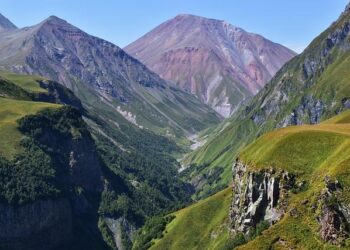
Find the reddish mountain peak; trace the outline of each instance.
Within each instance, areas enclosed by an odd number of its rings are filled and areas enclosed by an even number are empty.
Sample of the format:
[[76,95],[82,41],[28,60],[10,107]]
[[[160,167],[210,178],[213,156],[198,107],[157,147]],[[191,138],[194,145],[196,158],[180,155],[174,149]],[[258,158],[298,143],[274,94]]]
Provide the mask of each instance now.
[[79,30],[80,32],[80,29],[79,29],[66,21],[66,20],[60,18],[52,15],[44,20],[34,27],[40,28],[43,27],[48,27],[66,29],[73,29],[78,31]]
[[138,59],[164,78],[190,91],[204,102],[210,105],[222,115],[227,116],[231,114],[242,101],[256,93],[280,68],[283,64],[296,54],[292,51],[278,44],[272,42],[259,35],[248,32],[225,21],[202,17],[189,14],[180,14],[158,26],[148,33],[125,48],[127,52]]

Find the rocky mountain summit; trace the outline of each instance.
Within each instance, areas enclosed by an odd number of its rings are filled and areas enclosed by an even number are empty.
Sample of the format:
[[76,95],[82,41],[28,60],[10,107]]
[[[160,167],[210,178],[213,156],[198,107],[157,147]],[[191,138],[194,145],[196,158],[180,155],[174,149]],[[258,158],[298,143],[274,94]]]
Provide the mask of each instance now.
[[14,30],[18,28],[14,25],[14,24],[1,14],[0,15],[0,32],[5,31]]
[[247,32],[240,28],[223,21],[185,14],[166,21],[125,48],[127,52],[138,59],[162,77],[176,84],[182,88],[196,95],[199,99],[213,107],[220,114],[227,117],[237,108],[240,103],[257,93],[272,77],[282,66],[286,62],[296,55],[294,52],[278,44],[272,42],[259,35]]

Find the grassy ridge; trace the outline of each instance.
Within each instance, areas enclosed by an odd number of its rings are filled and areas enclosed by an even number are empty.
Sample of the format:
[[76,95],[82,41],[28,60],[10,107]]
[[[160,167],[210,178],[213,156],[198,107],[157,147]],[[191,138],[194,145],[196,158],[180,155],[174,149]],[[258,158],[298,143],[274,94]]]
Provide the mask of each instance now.
[[29,92],[36,93],[45,93],[48,91],[45,89],[40,87],[39,81],[45,80],[45,78],[39,76],[29,75],[21,75],[8,72],[0,72],[0,76],[4,79],[5,79],[14,83],[18,86]]
[[61,105],[46,103],[14,100],[10,99],[0,98],[0,155],[10,159],[20,148],[19,143],[21,139],[22,135],[17,128],[17,120],[27,115],[34,114],[43,109],[48,108],[57,108]]
[[[294,217],[288,212],[286,213],[282,220],[268,229],[260,236],[247,244],[240,247],[239,249],[339,249],[339,247],[323,242],[319,237],[319,231],[320,227],[317,222],[317,218],[321,212],[319,207],[315,210],[315,206],[319,201],[320,197],[325,187],[324,177],[328,176],[333,180],[337,179],[340,183],[343,191],[335,196],[336,202],[341,202],[347,204],[350,202],[350,177],[350,113],[349,111],[317,125],[292,127],[271,132],[264,135],[255,142],[247,147],[240,155],[240,159],[250,165],[250,171],[273,167],[276,169],[283,169],[295,174],[300,181],[305,181],[308,187],[306,190],[298,193],[292,194],[289,200],[288,211],[292,210],[297,211],[298,216]],[[349,249],[350,243],[349,239],[343,241],[343,245],[340,249]]]
[[47,93],[46,89],[40,87],[39,80],[44,80],[44,78],[37,76],[29,76],[21,75],[5,72],[0,72],[0,97],[0,109],[0,155],[8,159],[12,157],[21,150],[19,144],[22,137],[21,133],[18,130],[17,120],[27,115],[34,114],[46,108],[58,108],[60,105],[44,102],[35,102],[30,100],[30,93]]
[[229,236],[228,234],[227,227],[229,210],[231,199],[231,188],[228,188],[206,199],[186,208],[172,214],[175,215],[175,219],[167,225],[165,235],[161,240],[157,240],[153,246],[149,249],[155,250],[160,249],[164,250],[169,249],[217,249],[222,247]]

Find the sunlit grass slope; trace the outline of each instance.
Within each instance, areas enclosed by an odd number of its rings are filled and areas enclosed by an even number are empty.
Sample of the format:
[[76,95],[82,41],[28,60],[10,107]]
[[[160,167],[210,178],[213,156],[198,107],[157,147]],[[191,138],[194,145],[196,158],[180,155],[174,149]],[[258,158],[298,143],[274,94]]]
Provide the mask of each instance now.
[[43,80],[43,78],[32,76],[25,76],[2,72],[0,75],[0,149],[0,155],[6,158],[10,158],[12,157],[21,150],[20,144],[21,134],[17,128],[17,121],[24,116],[34,114],[41,110],[48,108],[58,108],[60,105],[48,103],[30,101],[30,97],[29,93],[47,92],[45,89],[41,88],[37,80]]
[[[320,211],[313,211],[311,207],[317,200],[324,187],[324,177],[328,176],[333,179],[339,180],[344,189],[340,199],[344,201],[350,201],[350,111],[346,111],[318,125],[310,125],[294,126],[277,130],[265,134],[242,150],[238,158],[250,166],[249,171],[256,171],[273,167],[275,170],[282,169],[297,176],[298,181],[306,181],[308,189],[291,195],[288,210],[296,208],[300,214],[299,218],[294,218],[287,213],[280,222],[266,230],[254,240],[240,247],[240,249],[285,249],[289,248],[294,249],[339,249],[332,245],[322,242],[319,236],[319,227],[316,217]],[[225,243],[229,242],[228,223],[229,207],[232,200],[231,188],[227,188],[219,193],[188,207],[173,213],[177,217],[167,225],[163,238],[155,243],[150,249],[228,249]],[[305,205],[305,200],[309,201]]]
[[8,72],[0,72],[0,77],[14,83],[25,90],[34,93],[43,93],[47,92],[47,90],[43,88],[41,88],[39,82],[37,81],[44,80],[46,79],[44,78],[39,76],[29,75],[21,75]]
[[[321,194],[325,187],[324,179],[327,175],[333,180],[337,179],[340,183],[343,191],[337,196],[338,201],[346,203],[350,203],[350,112],[348,111],[318,125],[307,125],[287,128],[268,133],[262,136],[257,140],[246,148],[240,155],[240,159],[250,166],[249,172],[267,168],[282,169],[287,171],[296,175],[299,180],[307,183],[308,188],[304,191],[291,195],[288,208],[288,211],[293,209],[297,211],[298,217],[292,216],[287,212],[281,221],[268,229],[260,236],[251,242],[238,248],[241,249],[340,249],[337,247],[326,243],[321,240],[319,236],[319,230],[320,226],[317,222],[317,217],[321,212],[313,209],[313,205],[316,204]],[[342,249],[349,249],[350,242],[346,242]]]
[[157,249],[162,250],[171,249],[175,250],[182,249],[221,249],[229,237],[228,232],[228,217],[230,204],[232,196],[231,188],[228,188],[208,198],[188,207],[173,213],[176,217],[172,222],[167,225],[165,235],[161,240],[157,240],[155,244],[150,248],[153,250]]

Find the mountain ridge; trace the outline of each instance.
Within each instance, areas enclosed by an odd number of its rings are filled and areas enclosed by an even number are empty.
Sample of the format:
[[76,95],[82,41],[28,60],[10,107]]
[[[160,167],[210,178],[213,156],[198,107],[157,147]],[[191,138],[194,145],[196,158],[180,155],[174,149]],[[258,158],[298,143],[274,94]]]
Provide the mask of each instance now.
[[[187,136],[221,120],[210,108],[202,104],[189,94],[171,86],[165,81],[134,58],[130,56],[119,47],[105,40],[90,35],[62,19],[55,16],[51,16],[38,24],[21,29],[6,32],[0,39],[0,66],[4,69],[20,73],[41,75],[62,83],[67,87],[73,90],[78,97],[83,98],[87,94],[96,96],[94,102],[99,102],[116,110],[126,119],[135,125],[146,128],[164,135],[169,134]],[[92,99],[86,99],[82,102],[91,107]]]
[[189,14],[180,14],[156,27],[137,40],[125,47],[126,51],[137,58],[165,79],[171,81],[182,88],[196,95],[202,101],[210,105],[223,116],[228,117],[244,100],[248,99],[258,91],[276,72],[285,62],[295,55],[295,53],[279,44],[271,42],[259,35],[245,31],[241,28],[232,25],[225,21],[207,18]]
[[17,27],[8,19],[0,13],[0,32],[4,31],[13,30],[17,29]]

